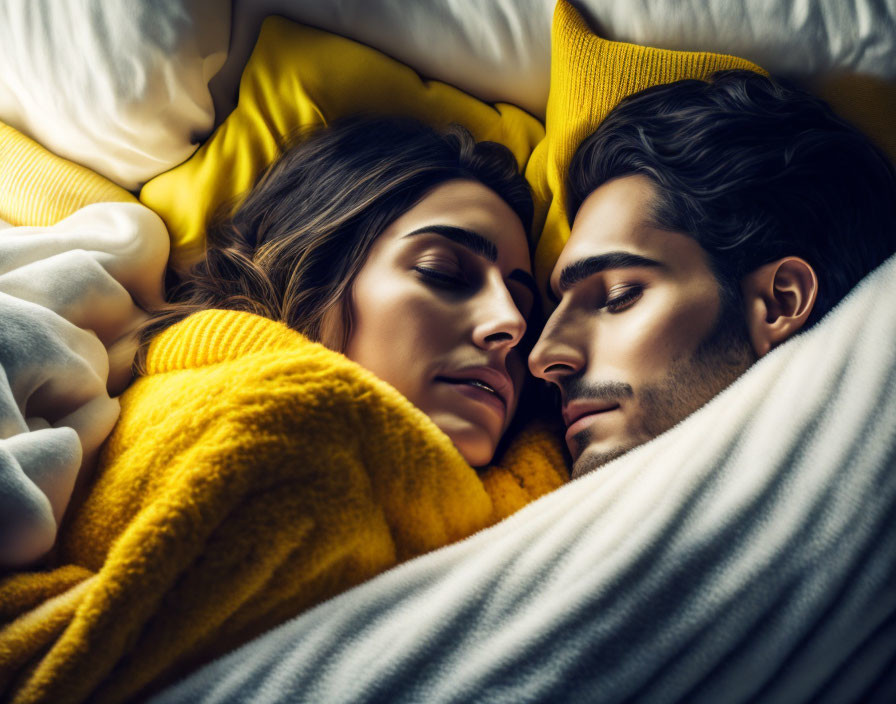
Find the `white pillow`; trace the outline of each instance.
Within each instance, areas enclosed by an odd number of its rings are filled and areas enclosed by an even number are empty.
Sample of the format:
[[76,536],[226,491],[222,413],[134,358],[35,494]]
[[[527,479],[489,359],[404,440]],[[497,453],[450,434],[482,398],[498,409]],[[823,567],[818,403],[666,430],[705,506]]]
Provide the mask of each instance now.
[[4,0],[0,5],[0,120],[23,132],[57,154],[86,166],[134,191],[143,182],[186,159],[196,148],[195,140],[209,132],[215,115],[207,83],[225,61],[230,29],[230,3],[222,0],[64,0]]
[[[543,118],[547,99],[550,70],[550,25],[555,0],[490,0],[486,2],[442,0],[234,0],[234,32],[229,58],[213,88],[219,113],[224,114],[233,103],[239,76],[256,38],[260,19],[268,13],[281,15],[362,41],[403,61],[427,77],[446,81],[484,100],[512,102]],[[704,50],[735,54],[754,61],[770,71],[798,78],[838,70],[896,78],[896,7],[871,0],[739,0],[573,0],[595,28],[607,38],[673,49]]]

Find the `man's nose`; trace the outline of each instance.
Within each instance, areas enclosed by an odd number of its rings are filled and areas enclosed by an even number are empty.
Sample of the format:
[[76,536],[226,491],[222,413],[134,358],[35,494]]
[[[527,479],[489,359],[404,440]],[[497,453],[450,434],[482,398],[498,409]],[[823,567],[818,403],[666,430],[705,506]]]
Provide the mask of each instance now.
[[520,343],[527,329],[526,321],[513,299],[503,280],[493,282],[483,290],[483,295],[473,302],[476,312],[476,321],[473,332],[474,343],[483,349],[490,349],[504,347],[511,349]]
[[559,307],[548,320],[529,357],[529,369],[534,376],[559,385],[563,379],[584,369],[587,363],[585,348],[586,330],[564,317]]

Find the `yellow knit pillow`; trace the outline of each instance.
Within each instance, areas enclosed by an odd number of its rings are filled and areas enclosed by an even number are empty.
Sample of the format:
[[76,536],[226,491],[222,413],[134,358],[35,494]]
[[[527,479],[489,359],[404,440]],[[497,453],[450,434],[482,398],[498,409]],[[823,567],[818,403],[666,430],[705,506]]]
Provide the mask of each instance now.
[[565,208],[565,179],[573,154],[580,143],[592,133],[609,112],[622,98],[645,88],[686,78],[705,79],[716,71],[736,68],[765,72],[753,63],[737,57],[703,52],[688,52],[665,50],[605,40],[595,35],[575,9],[564,0],[557,1],[552,28],[551,82],[546,115],[546,136],[533,152],[525,174],[533,188],[536,202],[535,232],[544,223],[535,256],[535,273],[540,285],[545,286],[554,265],[569,236],[569,229]]
[[216,209],[249,189],[260,171],[280,154],[280,142],[301,127],[323,124],[332,119],[353,113],[397,114],[411,116],[440,128],[456,121],[468,127],[477,139],[501,142],[512,150],[522,169],[544,133],[541,123],[523,110],[507,104],[490,105],[444,83],[423,80],[408,67],[360,43],[278,17],[269,17],[264,23],[255,48],[242,76],[238,106],[206,143],[185,163],[149,181],[142,189],[139,199],[164,218],[172,238],[172,264],[186,266],[203,252],[206,225]]
[[17,226],[49,226],[91,203],[107,201],[124,202],[135,202],[136,198],[127,191],[89,169],[57,156],[10,126],[0,122],[0,219]]
[[859,75],[840,72],[822,75],[808,81],[806,88],[827,101],[835,111],[861,129],[896,163],[896,89],[896,81],[868,75]]

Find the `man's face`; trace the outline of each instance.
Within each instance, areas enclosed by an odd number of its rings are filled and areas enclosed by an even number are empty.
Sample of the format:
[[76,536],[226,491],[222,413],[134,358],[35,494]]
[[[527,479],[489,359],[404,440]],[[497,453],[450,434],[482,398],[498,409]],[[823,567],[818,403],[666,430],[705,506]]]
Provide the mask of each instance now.
[[561,392],[567,444],[574,460],[573,477],[579,476],[655,437],[692,413],[740,375],[755,359],[746,330],[742,312],[723,305],[718,282],[711,271],[706,253],[691,236],[660,229],[652,222],[654,187],[646,177],[634,174],[605,183],[585,200],[575,219],[570,237],[551,275],[550,288],[559,301],[531,355],[530,368],[534,375],[557,385]]

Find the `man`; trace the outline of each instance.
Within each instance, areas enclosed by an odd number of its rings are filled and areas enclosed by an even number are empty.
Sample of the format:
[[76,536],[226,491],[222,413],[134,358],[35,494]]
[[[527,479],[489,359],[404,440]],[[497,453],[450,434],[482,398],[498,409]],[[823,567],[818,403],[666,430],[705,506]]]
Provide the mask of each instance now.
[[887,157],[855,128],[838,118],[821,100],[749,71],[718,73],[711,82],[682,81],[648,89],[623,101],[576,151],[568,176],[571,235],[550,277],[550,290],[558,303],[530,357],[531,373],[559,387],[575,478],[666,431],[711,399],[760,357],[819,319],[869,272],[896,250],[896,174]]

